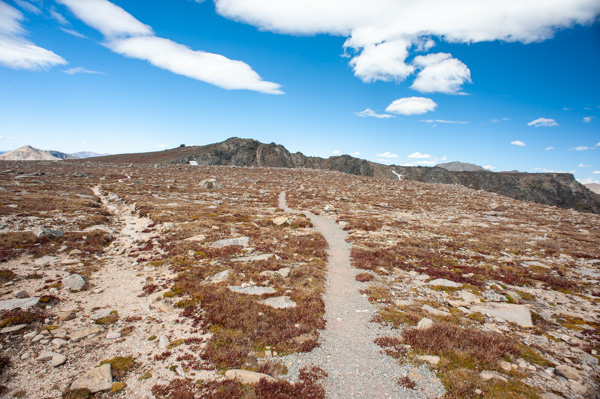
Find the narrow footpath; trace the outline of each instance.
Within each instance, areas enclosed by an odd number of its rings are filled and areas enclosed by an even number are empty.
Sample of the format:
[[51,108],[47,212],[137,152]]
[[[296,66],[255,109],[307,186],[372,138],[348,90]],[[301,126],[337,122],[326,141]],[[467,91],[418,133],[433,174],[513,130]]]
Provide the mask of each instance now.
[[[347,235],[334,220],[304,212],[293,211],[286,205],[286,193],[282,192],[279,197],[279,207],[289,213],[302,213],[309,217],[316,230],[323,235],[329,244],[326,292],[324,296],[327,327],[321,334],[318,347],[311,352],[289,356],[286,360],[292,379],[302,366],[317,365],[329,373],[324,385],[328,398],[334,399],[343,398],[432,398],[440,396],[445,392],[442,385],[435,375],[424,366],[416,367],[409,364],[403,364],[381,353],[381,349],[374,342],[375,338],[385,335],[392,336],[398,334],[369,321],[377,310],[359,291],[359,283],[355,279],[358,270],[351,267],[350,260],[351,245],[346,241]],[[403,376],[410,376],[417,384],[417,388],[413,390],[405,389],[396,382]]]

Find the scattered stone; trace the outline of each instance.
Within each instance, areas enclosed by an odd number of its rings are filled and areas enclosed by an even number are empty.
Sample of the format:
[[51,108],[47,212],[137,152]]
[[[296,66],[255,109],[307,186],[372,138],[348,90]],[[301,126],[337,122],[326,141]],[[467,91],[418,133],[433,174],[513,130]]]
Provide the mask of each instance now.
[[111,314],[111,310],[105,309],[106,310],[101,310],[92,314],[91,317],[93,320],[97,320],[102,318],[109,317]]
[[28,298],[28,296],[29,296],[25,290],[20,290],[14,293],[13,294],[14,298],[20,298],[20,299],[24,298]]
[[66,321],[73,320],[75,317],[75,313],[72,311],[63,311],[65,312],[60,312],[58,317],[60,321]]
[[28,326],[25,324],[20,324],[22,325],[17,325],[13,326],[5,327],[0,330],[0,333],[4,334],[5,333],[9,333],[19,331],[23,329]]
[[471,311],[475,313],[478,312],[486,315],[489,317],[500,317],[506,321],[516,323],[522,327],[529,328],[533,327],[531,316],[531,313],[528,307],[524,305],[506,304],[489,304],[486,306],[479,306],[471,307]]
[[292,301],[290,297],[286,296],[281,296],[277,297],[274,297],[270,298],[260,301],[262,303],[269,306],[280,309],[289,308],[293,308],[297,306],[296,302]]
[[565,378],[575,380],[579,380],[581,377],[580,373],[574,368],[570,366],[566,365],[560,365],[555,368],[556,375],[557,374]]
[[269,375],[250,371],[238,369],[230,369],[225,374],[226,379],[235,380],[243,384],[255,384],[259,382],[263,378],[268,382],[276,382],[276,379]]
[[588,389],[582,384],[576,381],[569,381],[568,385],[571,391],[576,394],[580,395],[584,395],[586,394]]
[[249,244],[249,237],[239,237],[237,238],[223,239],[213,242],[212,245],[218,248],[220,248],[228,246],[240,246],[247,247]]
[[56,338],[61,339],[65,339],[67,336],[67,331],[63,328],[58,328],[56,329],[51,331],[52,335]]
[[481,301],[479,297],[478,297],[474,294],[468,291],[461,291],[460,290],[459,295],[465,302],[470,303],[478,303]]
[[433,326],[434,324],[433,320],[432,320],[428,318],[422,318],[418,323],[416,327],[418,329],[422,330],[427,329]]
[[509,380],[505,377],[496,372],[492,371],[485,370],[480,373],[481,378],[485,381],[487,381],[491,379],[497,379],[506,382]]
[[57,356],[52,357],[50,364],[51,367],[58,367],[62,365],[66,362],[67,358],[66,356],[59,354],[55,355]]
[[70,337],[72,341],[77,341],[86,337],[98,334],[104,331],[105,331],[104,327],[98,325],[94,325],[94,326],[87,327],[85,328],[72,333]]
[[437,365],[440,361],[440,360],[439,356],[432,356],[420,355],[422,356],[417,356],[414,358],[418,361],[426,362],[430,364]]
[[431,286],[440,286],[454,288],[459,288],[463,286],[463,284],[452,281],[445,279],[437,279],[430,281],[428,284]]
[[261,254],[259,255],[254,255],[235,258],[231,259],[233,261],[240,262],[244,262],[263,261],[268,260],[276,256],[273,254]]
[[22,354],[20,358],[22,360],[26,360],[30,358],[31,357],[31,353],[30,352],[26,352]]
[[37,332],[36,331],[32,331],[32,332],[26,334],[25,333],[23,337],[26,339],[32,339],[37,336]]
[[209,282],[212,283],[218,283],[226,281],[229,278],[231,270],[226,270],[216,274],[210,278],[209,277]]
[[84,287],[85,283],[85,281],[81,275],[77,274],[74,274],[64,279],[62,283],[64,288],[71,291],[79,291]]
[[208,179],[200,182],[200,184],[199,184],[201,189],[213,189],[224,188],[222,187],[224,186],[215,179]]
[[161,335],[159,338],[159,346],[164,349],[165,348],[167,348],[170,342],[170,340],[165,335]]
[[200,235],[193,236],[186,239],[184,240],[187,241],[191,241],[200,242],[205,240],[206,238],[207,237],[203,234],[198,234]]
[[106,337],[107,339],[112,340],[120,338],[122,334],[118,332],[109,332]]
[[511,371],[512,370],[512,366],[511,363],[502,360],[498,362],[501,369],[507,373]]
[[0,310],[12,310],[18,308],[24,309],[24,310],[36,305],[39,301],[40,297],[31,297],[33,298],[17,299],[12,299],[0,301]]
[[246,286],[248,287],[236,286],[229,286],[228,288],[233,292],[250,295],[260,295],[271,294],[277,292],[274,288],[270,287]]
[[273,220],[273,224],[277,226],[281,226],[288,223],[288,217],[284,216],[280,216],[274,219]]
[[59,349],[67,345],[68,343],[68,341],[58,338],[56,338],[51,341],[52,345],[58,349]]
[[428,305],[423,305],[422,308],[425,311],[431,314],[438,316],[446,317],[450,317],[451,315],[451,313],[444,311],[439,310],[432,307]]
[[87,388],[92,393],[110,389],[113,383],[110,363],[105,363],[99,367],[93,368],[73,382],[71,386],[71,390]]

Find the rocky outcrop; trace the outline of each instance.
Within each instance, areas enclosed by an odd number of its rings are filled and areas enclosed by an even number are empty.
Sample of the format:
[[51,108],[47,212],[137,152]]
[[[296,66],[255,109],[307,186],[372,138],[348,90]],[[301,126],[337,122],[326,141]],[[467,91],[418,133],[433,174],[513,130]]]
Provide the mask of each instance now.
[[445,163],[440,163],[435,166],[441,168],[451,171],[485,171],[486,169],[478,165],[470,163],[456,162],[449,162]]
[[[535,173],[503,172],[497,173],[485,170],[473,170],[453,171],[438,167],[404,167],[392,165],[384,165],[345,155],[326,158],[308,157],[299,152],[291,154],[284,146],[273,143],[267,144],[251,139],[231,138],[223,142],[202,146],[186,146],[164,151],[148,153],[117,155],[98,158],[98,161],[120,163],[163,163],[189,165],[192,160],[203,166],[224,165],[252,167],[302,168],[335,171],[349,174],[379,178],[408,180],[428,183],[459,184],[473,189],[492,192],[512,198],[587,212],[600,213],[600,196],[592,192],[575,180],[572,174],[562,173]],[[474,169],[468,164],[459,163],[458,169]]]
[[52,156],[49,152],[37,149],[28,145],[17,149],[0,155],[0,160],[27,161],[57,161],[62,159]]

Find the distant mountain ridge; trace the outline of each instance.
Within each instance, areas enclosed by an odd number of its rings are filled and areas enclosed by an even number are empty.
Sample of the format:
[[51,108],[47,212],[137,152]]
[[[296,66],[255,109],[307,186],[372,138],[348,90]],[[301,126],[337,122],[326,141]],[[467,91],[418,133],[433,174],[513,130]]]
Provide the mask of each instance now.
[[157,152],[115,155],[97,158],[97,162],[163,164],[189,164],[193,160],[199,165],[230,165],[244,167],[265,167],[304,168],[334,171],[357,175],[389,179],[398,179],[431,183],[458,184],[475,189],[492,192],[512,198],[581,211],[600,214],[600,197],[575,180],[572,174],[564,173],[529,173],[509,172],[495,173],[487,170],[467,171],[452,171],[439,167],[407,167],[392,165],[384,165],[345,155],[331,157],[326,159],[318,157],[308,157],[299,152],[291,153],[283,146],[275,143],[266,144],[252,139],[231,138],[222,142],[203,146],[185,146]]
[[475,164],[469,163],[465,163],[456,161],[454,162],[450,162],[437,164],[436,167],[442,168],[451,171],[486,171],[487,169]]
[[93,152],[89,152],[85,151],[72,154],[68,154],[63,152],[52,150],[41,150],[28,145],[11,151],[0,153],[0,160],[34,161],[43,161],[52,160],[50,161],[67,160],[79,159],[109,155],[107,154],[100,154]]

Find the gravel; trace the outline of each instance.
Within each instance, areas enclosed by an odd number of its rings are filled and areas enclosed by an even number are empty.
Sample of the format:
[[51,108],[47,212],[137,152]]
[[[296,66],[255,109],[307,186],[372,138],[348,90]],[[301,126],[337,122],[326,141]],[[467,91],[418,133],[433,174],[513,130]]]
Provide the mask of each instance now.
[[[327,372],[328,376],[323,383],[328,398],[430,398],[442,396],[446,392],[438,378],[424,365],[417,367],[411,364],[403,364],[380,352],[381,348],[374,343],[375,338],[386,335],[391,337],[398,334],[392,330],[370,322],[377,309],[359,291],[361,284],[354,280],[359,271],[350,265],[350,255],[351,245],[345,241],[347,235],[333,220],[306,212],[317,231],[324,235],[329,245],[328,273],[325,297],[325,317],[328,326],[321,334],[319,340],[320,346],[308,353],[295,354],[279,358],[289,371],[285,378],[295,381],[301,368],[305,366],[318,366]],[[402,376],[409,376],[416,384],[415,390],[403,388],[397,382]],[[279,200],[280,207],[288,212],[297,213],[286,206],[285,193],[281,193]]]

